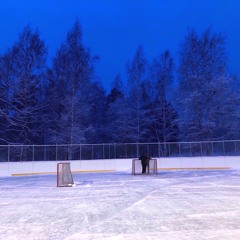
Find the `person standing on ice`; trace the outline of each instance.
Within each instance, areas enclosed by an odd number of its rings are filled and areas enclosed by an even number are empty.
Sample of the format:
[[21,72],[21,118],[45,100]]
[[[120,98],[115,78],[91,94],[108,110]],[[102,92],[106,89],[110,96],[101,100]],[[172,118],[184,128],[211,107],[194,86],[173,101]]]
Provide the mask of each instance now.
[[142,156],[139,157],[139,160],[141,160],[142,170],[142,174],[146,174],[147,163],[148,161],[148,156],[144,153],[140,155]]
[[151,159],[150,155],[147,155],[147,166],[146,166],[149,172],[149,164]]

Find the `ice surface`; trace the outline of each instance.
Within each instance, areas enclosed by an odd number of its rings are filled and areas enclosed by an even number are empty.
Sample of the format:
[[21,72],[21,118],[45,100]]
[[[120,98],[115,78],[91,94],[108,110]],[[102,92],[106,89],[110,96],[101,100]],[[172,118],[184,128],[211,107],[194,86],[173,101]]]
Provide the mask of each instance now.
[[0,239],[9,240],[109,240],[197,240],[205,239],[218,240],[240,240],[240,170],[226,170],[224,171],[170,171],[160,172],[158,176],[131,176],[128,172],[108,173],[88,173],[73,175],[76,186],[68,188],[56,188],[56,175],[48,175],[21,177],[6,177],[0,178]]

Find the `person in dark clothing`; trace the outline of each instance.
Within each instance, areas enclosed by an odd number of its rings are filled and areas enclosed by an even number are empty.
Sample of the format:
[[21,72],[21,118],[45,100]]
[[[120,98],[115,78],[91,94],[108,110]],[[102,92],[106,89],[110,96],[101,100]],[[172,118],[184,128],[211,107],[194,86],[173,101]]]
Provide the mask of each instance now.
[[139,160],[141,160],[142,170],[142,174],[146,174],[146,170],[148,162],[148,156],[147,155],[143,153],[142,155],[141,153],[141,157],[140,155]]
[[149,164],[151,159],[150,155],[147,155],[147,168],[149,172]]

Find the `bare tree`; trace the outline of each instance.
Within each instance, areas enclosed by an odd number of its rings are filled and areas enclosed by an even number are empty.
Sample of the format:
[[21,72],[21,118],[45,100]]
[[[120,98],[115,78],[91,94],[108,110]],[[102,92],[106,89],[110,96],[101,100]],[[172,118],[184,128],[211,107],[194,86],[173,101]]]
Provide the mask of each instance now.
[[11,100],[11,93],[10,89],[13,84],[11,81],[12,63],[11,59],[12,60],[10,52],[5,53],[1,58],[0,56],[0,134],[1,136],[0,141],[5,144],[5,143],[9,143],[10,139],[9,133],[8,128],[9,130],[11,120],[10,116]]
[[146,79],[147,73],[147,61],[144,54],[143,48],[140,46],[137,50],[131,63],[128,64],[128,83],[129,89],[128,102],[129,110],[131,114],[131,120],[129,123],[129,131],[131,140],[135,142],[141,142],[142,140],[144,122],[143,99],[142,85]]

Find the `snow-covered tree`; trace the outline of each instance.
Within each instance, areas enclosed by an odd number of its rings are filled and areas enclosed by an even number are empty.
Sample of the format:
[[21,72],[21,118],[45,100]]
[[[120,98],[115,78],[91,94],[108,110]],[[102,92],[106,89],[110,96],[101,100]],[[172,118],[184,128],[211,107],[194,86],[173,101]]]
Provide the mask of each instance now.
[[131,118],[130,110],[126,96],[126,92],[124,90],[122,81],[120,75],[118,74],[114,80],[111,91],[107,97],[108,110],[107,113],[107,126],[106,130],[109,141],[110,142],[117,142],[122,143],[129,142],[133,139],[130,138],[131,134],[129,126],[132,119]]
[[152,64],[150,68],[150,77],[152,84],[153,89],[151,92],[152,97],[152,101],[148,108],[149,116],[151,116],[151,120],[150,125],[152,130],[154,134],[152,134],[157,142],[164,142],[177,141],[178,137],[178,132],[177,115],[176,111],[173,106],[170,102],[170,91],[172,87],[173,81],[173,61],[169,51],[165,51],[164,53],[159,56],[159,58],[154,59]]
[[45,64],[47,51],[43,41],[40,38],[39,31],[33,31],[28,25],[20,34],[18,40],[10,50],[6,54],[3,58],[1,68],[6,68],[0,72],[4,81],[8,83],[8,96],[5,96],[4,100],[7,104],[8,108],[8,127],[7,129],[9,138],[10,138],[9,142],[29,144],[34,143],[35,144],[41,142],[42,124],[42,116],[43,106],[41,96],[42,79],[45,73]]
[[0,57],[0,137],[0,142],[4,144],[9,143],[10,139],[9,133],[9,129],[11,124],[10,114],[11,102],[11,93],[10,89],[13,84],[11,80],[12,64],[11,52],[7,52],[7,53]]
[[129,89],[128,98],[128,105],[131,116],[131,120],[130,120],[128,125],[129,139],[134,142],[140,142],[143,140],[144,130],[144,125],[145,117],[148,117],[144,114],[143,105],[143,95],[142,88],[143,84],[146,80],[148,66],[146,58],[142,47],[140,45],[137,49],[133,59],[128,65],[128,85]]
[[92,132],[92,125],[90,121],[91,105],[91,99],[90,95],[91,91],[91,81],[93,77],[93,67],[94,57],[91,56],[90,50],[83,46],[82,39],[82,34],[80,25],[78,21],[76,21],[73,27],[69,32],[65,41],[58,50],[53,60],[53,65],[49,75],[49,88],[53,90],[53,96],[47,99],[52,109],[48,110],[55,116],[49,124],[49,134],[48,138],[51,143],[63,143],[67,144],[82,143],[86,141],[86,135],[88,132]]
[[219,124],[222,120],[222,116],[228,115],[227,107],[232,100],[230,95],[231,82],[227,72],[226,63],[225,40],[222,34],[215,33],[208,29],[199,36],[195,31],[190,31],[187,35],[181,47],[180,56],[178,97],[177,102],[181,126],[182,139],[190,141],[203,140],[209,140],[225,138],[226,129],[222,129]]
[[106,130],[107,124],[107,108],[106,95],[105,90],[100,82],[94,82],[94,83],[90,85],[88,90],[89,94],[90,113],[89,118],[89,123],[91,123],[92,129],[92,131],[87,134],[86,138],[87,142],[94,143],[102,143],[107,142],[107,134]]

